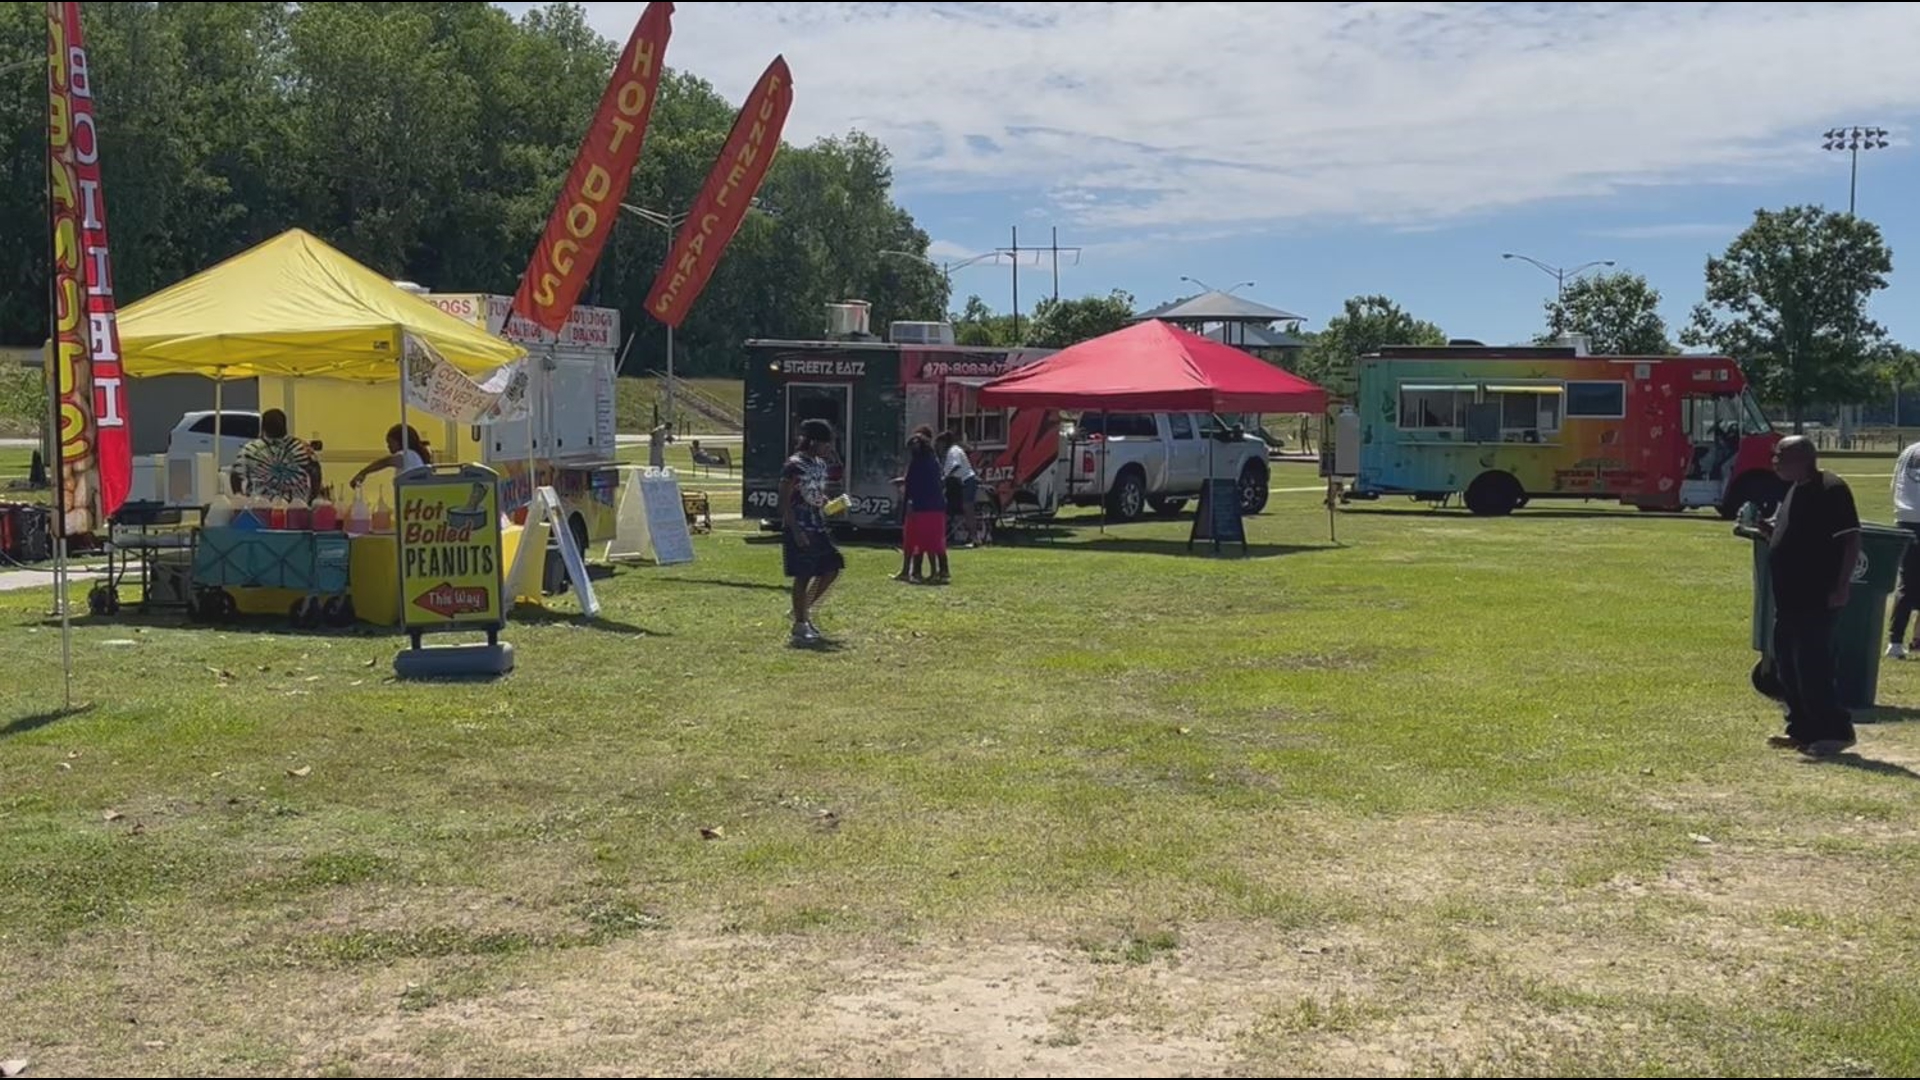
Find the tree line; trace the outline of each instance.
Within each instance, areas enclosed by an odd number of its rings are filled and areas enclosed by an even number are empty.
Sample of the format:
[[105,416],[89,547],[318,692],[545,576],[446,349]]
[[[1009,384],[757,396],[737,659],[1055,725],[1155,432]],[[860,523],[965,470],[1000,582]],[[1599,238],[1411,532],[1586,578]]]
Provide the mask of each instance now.
[[[294,226],[305,228],[382,273],[445,291],[513,292],[608,78],[618,47],[591,29],[580,4],[551,4],[516,19],[490,4],[465,2],[83,3],[94,80],[118,294],[123,306]],[[758,203],[676,339],[677,369],[685,375],[737,375],[742,341],[750,337],[813,337],[822,332],[824,303],[855,296],[872,302],[876,321],[927,317],[948,307],[945,279],[880,251],[925,252],[930,238],[893,199],[890,155],[878,141],[857,131],[804,146],[784,145]],[[45,95],[34,90],[45,69],[28,63],[0,99],[0,148],[8,175],[0,199],[0,340],[34,346],[46,333]],[[737,109],[695,73],[669,69],[627,202],[671,214],[690,207],[727,135]],[[618,307],[636,340],[627,370],[663,368],[664,331],[643,313],[643,302],[671,238],[663,229],[623,216],[582,302]],[[45,54],[45,4],[0,3],[0,65]]]

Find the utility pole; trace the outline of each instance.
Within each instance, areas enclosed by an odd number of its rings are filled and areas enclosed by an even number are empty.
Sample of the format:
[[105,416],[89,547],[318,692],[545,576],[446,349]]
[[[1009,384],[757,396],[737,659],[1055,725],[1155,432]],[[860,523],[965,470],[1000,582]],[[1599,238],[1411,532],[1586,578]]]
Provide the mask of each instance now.
[[1018,341],[1021,311],[1019,297],[1019,276],[1020,256],[1023,251],[1032,252],[1036,257],[1036,266],[1040,254],[1050,252],[1053,260],[1053,294],[1055,302],[1059,302],[1059,260],[1062,253],[1074,256],[1077,264],[1081,248],[1059,246],[1057,226],[1052,231],[1051,246],[1044,248],[1022,248],[1019,243],[1018,226],[1014,225],[1010,230],[1010,246],[996,250],[996,254],[1010,256],[1012,279],[1012,325],[1014,338]]
[[1050,249],[1052,259],[1053,281],[1053,299],[1057,305],[1060,300],[1059,277],[1060,257],[1063,252],[1070,254],[1075,258],[1077,266],[1082,249],[1076,246],[1064,248],[1060,246],[1058,239],[1058,231],[1057,226],[1052,228],[1052,237]]
[[1018,275],[1019,257],[1018,228],[1015,224],[1011,229],[1011,246],[1009,250],[1012,263],[1012,331],[1016,344],[1019,340],[1020,303],[1019,298]]

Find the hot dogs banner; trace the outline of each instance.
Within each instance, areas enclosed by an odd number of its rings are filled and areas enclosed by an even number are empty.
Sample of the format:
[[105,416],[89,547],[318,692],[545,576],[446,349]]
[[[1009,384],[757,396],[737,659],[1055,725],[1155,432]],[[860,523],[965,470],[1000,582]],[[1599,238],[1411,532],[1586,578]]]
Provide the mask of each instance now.
[[[557,334],[577,302],[602,251],[643,148],[671,34],[672,3],[651,3],[646,7],[618,63],[513,303],[513,312]],[[663,325],[678,327],[711,277],[768,172],[792,104],[792,79],[784,58],[776,57],[749,95],[703,189],[680,230],[647,299],[647,308]]]

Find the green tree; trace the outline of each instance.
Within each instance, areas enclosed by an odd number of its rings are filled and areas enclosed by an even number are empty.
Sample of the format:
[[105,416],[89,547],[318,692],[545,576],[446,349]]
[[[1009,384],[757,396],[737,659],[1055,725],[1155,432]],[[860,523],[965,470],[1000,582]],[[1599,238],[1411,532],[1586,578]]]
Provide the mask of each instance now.
[[1786,404],[1797,431],[1803,430],[1805,410],[1816,404],[1848,403],[1868,394],[1876,381],[1873,359],[1887,347],[1885,330],[1865,313],[1870,296],[1886,287],[1892,256],[1876,225],[1857,217],[1810,206],[1797,206],[1778,211],[1757,211],[1752,224],[1732,242],[1725,254],[1706,263],[1706,300],[1697,306],[1682,339],[1687,345],[1709,347],[1740,359],[1765,399]]
[[1063,348],[1125,328],[1135,315],[1134,299],[1130,293],[1117,289],[1104,296],[1092,296],[1057,301],[1050,297],[1041,300],[1034,309],[1031,320],[1023,326],[1026,343],[1041,348]]
[[1447,344],[1446,334],[1436,325],[1413,317],[1387,296],[1370,295],[1350,298],[1344,303],[1342,313],[1330,319],[1323,329],[1311,335],[1299,362],[1300,374],[1343,396],[1353,392],[1352,370],[1356,359],[1385,347],[1399,345],[1436,346]]
[[1897,428],[1916,418],[1902,415],[1901,400],[1907,391],[1920,385],[1920,351],[1890,344],[1881,351],[1875,362],[1878,378],[1892,389],[1894,404],[1893,422]]
[[[443,291],[514,292],[604,87],[618,47],[592,30],[579,3],[551,3],[514,18],[495,5],[452,2],[303,4],[258,0],[226,4],[85,3],[119,298],[125,305],[291,227],[307,228],[380,272]],[[929,317],[950,303],[944,278],[879,251],[926,252],[930,239],[893,197],[891,160],[878,140],[854,131],[805,146],[783,145],[760,197],[766,212],[751,214],[676,339],[678,367],[687,374],[738,374],[746,337],[816,337],[829,301],[860,297],[873,303],[876,323]],[[19,94],[0,96],[0,146],[7,183],[0,190],[0,342],[37,345],[46,328],[45,101],[23,71]],[[738,108],[692,72],[668,69],[626,201],[672,214],[690,207],[721,148]],[[621,309],[634,340],[630,373],[663,367],[664,330],[642,308],[671,239],[659,228],[624,215],[610,238],[584,298]],[[0,56],[34,56],[45,48],[44,4],[0,3]]]
[[1562,296],[1546,304],[1548,331],[1540,340],[1546,344],[1567,334],[1584,334],[1590,338],[1593,352],[1604,355],[1667,355],[1677,351],[1669,338],[1666,325],[1658,310],[1662,295],[1640,274],[1622,272],[1581,278],[1568,284]]
[[8,437],[26,437],[36,435],[43,429],[49,406],[43,377],[39,369],[19,365],[8,357],[0,356],[0,433]]
[[1011,314],[996,314],[979,295],[970,295],[962,310],[950,316],[957,344],[977,348],[1008,347],[1016,343]]

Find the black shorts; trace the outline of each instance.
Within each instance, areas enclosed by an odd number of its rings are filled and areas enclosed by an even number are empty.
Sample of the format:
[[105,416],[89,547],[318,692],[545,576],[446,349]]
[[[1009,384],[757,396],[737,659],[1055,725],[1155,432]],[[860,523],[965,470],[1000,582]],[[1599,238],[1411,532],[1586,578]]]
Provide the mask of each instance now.
[[783,533],[783,567],[785,576],[795,579],[811,579],[843,571],[845,567],[844,557],[827,533],[808,533],[808,544],[804,548],[794,541],[791,531]]

